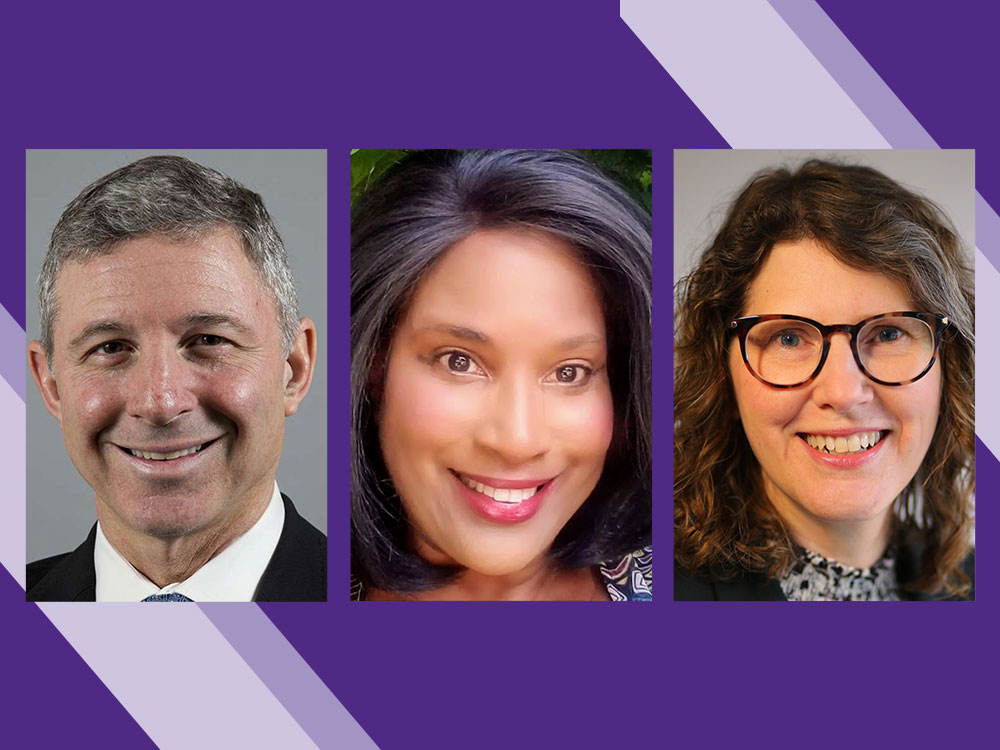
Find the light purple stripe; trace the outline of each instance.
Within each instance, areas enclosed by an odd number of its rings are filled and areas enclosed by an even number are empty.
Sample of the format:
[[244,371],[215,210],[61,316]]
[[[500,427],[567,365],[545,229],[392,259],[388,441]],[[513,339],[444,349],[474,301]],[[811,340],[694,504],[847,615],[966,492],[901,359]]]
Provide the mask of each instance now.
[[26,371],[26,338],[25,331],[4,307],[0,306],[0,353],[0,375],[20,397],[21,401],[25,401]]
[[259,607],[234,606],[230,604],[201,604],[201,609],[302,728],[319,747],[341,747],[378,749],[376,745]]
[[[1000,391],[995,386],[990,376],[976,378],[976,434],[987,448],[996,456],[1000,456]],[[1000,314],[1000,274],[994,266],[985,261],[980,248],[976,250],[976,313],[979,320],[995,321]],[[1000,334],[995,327],[981,325],[977,326],[976,348],[977,358],[977,370],[981,373],[994,373],[1000,365]]]
[[[810,0],[767,0],[865,115],[878,129],[894,148],[938,148],[936,142],[817,3]],[[1000,268],[1000,221],[994,209],[976,192],[976,243],[983,256],[996,268]]]
[[683,2],[679,0],[620,0],[620,16],[729,144],[735,148],[886,148],[888,142],[766,0],[717,0],[713,2]]
[[[168,748],[191,747],[313,749],[315,744],[197,605],[122,603],[83,604],[70,602],[38,605],[158,746]],[[244,613],[255,605],[228,605]]]
[[878,74],[817,3],[812,0],[768,0],[770,4],[886,139],[895,148],[936,148],[937,144]]
[[975,217],[976,247],[980,252],[996,269],[1000,269],[1000,217],[977,190],[976,194]]
[[25,485],[25,453],[26,449],[25,432],[26,408],[23,400],[7,382],[0,382],[0,418],[4,426],[0,433],[0,450],[3,456],[0,465],[0,473],[4,478],[4,500],[0,505],[0,562],[21,586],[25,586],[25,563],[26,547],[25,524]]

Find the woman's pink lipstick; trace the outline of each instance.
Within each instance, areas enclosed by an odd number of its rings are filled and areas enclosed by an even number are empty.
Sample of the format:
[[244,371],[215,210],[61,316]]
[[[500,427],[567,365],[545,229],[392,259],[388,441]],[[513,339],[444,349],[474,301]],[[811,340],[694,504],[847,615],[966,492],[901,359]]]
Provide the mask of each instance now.
[[496,489],[517,490],[525,490],[533,488],[539,488],[533,495],[518,502],[500,502],[469,487],[460,479],[457,472],[451,471],[454,482],[462,499],[479,515],[489,521],[500,523],[518,523],[528,520],[536,514],[555,482],[555,478],[543,479],[504,479],[467,474],[460,475],[467,479]]

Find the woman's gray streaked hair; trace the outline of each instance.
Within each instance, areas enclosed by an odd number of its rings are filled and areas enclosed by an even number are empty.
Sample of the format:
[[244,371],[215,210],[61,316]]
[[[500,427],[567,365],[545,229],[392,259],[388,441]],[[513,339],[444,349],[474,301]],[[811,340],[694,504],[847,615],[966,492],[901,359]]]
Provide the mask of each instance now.
[[144,236],[161,235],[177,242],[189,241],[226,226],[236,233],[250,262],[257,271],[263,284],[274,295],[283,350],[290,351],[298,329],[298,303],[286,250],[260,195],[221,173],[180,156],[158,155],[141,159],[105,175],[84,189],[66,208],[54,229],[38,281],[38,299],[41,323],[41,341],[51,369],[53,354],[53,325],[58,312],[56,281],[63,266],[69,260],[83,261],[95,256],[113,252],[122,242]]

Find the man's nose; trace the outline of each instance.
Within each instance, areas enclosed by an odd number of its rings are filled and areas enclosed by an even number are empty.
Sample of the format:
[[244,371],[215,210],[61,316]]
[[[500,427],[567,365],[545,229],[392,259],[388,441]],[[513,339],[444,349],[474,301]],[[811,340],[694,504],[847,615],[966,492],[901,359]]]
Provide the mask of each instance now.
[[529,378],[511,378],[495,384],[493,392],[488,400],[478,430],[478,442],[508,464],[523,464],[545,453],[549,446],[549,433],[545,415],[544,393],[537,383],[531,382]]
[[830,408],[839,413],[848,413],[855,408],[874,399],[874,384],[859,367],[854,357],[847,334],[836,333],[832,336],[828,355],[821,371],[814,382],[812,393],[812,397],[817,406]]
[[178,351],[171,345],[146,346],[141,350],[137,361],[128,371],[129,414],[159,427],[169,424],[179,416],[193,409],[195,402],[190,383],[190,369]]

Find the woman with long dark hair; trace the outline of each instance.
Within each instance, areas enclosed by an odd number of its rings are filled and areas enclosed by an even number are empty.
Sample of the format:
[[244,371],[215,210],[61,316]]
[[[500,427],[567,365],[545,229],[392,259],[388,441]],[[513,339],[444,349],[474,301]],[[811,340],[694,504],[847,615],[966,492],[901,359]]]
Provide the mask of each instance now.
[[361,599],[651,599],[651,241],[649,217],[626,192],[586,160],[568,151],[420,151],[404,158],[364,194],[352,211],[351,331],[352,361],[352,598]]

